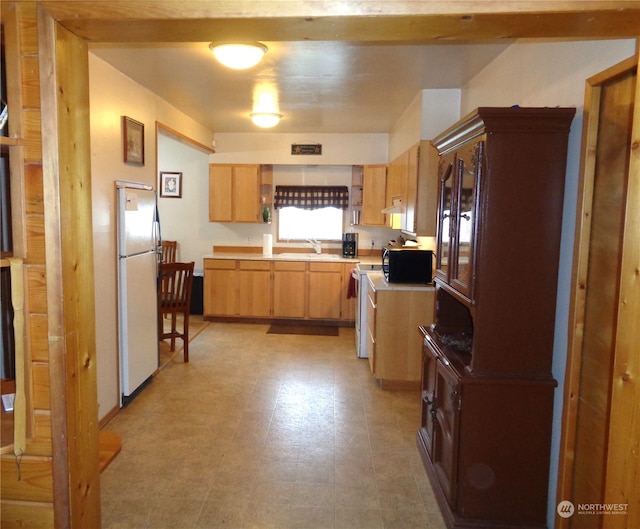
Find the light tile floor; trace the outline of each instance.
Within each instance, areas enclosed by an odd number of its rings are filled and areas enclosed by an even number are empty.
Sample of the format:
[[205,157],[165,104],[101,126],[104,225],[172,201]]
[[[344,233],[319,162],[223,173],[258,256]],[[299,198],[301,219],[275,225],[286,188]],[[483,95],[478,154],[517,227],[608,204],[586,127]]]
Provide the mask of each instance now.
[[342,328],[338,337],[266,334],[267,325],[210,323],[190,344],[190,364],[183,364],[181,354],[164,367],[149,386],[106,426],[123,436],[123,450],[101,476],[103,529],[214,529],[219,528],[248,529],[444,529],[444,525],[415,445],[415,436],[419,421],[419,391],[382,391],[370,375],[368,360],[355,358],[353,328]]

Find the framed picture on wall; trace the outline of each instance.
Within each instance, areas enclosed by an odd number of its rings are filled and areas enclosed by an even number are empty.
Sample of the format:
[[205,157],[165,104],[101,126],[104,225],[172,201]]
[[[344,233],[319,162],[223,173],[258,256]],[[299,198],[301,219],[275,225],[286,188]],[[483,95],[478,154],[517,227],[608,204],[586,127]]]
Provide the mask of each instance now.
[[144,165],[144,124],[134,120],[126,116],[122,116],[123,124],[123,136],[124,162],[129,164],[138,165]]
[[160,181],[159,185],[160,191],[160,197],[171,198],[181,198],[182,194],[182,172],[160,172]]

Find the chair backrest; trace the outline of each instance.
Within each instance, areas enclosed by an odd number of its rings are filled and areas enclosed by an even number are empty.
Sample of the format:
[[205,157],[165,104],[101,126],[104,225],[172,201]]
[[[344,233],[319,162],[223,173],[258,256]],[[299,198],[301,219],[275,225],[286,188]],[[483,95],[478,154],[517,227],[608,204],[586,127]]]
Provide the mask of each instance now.
[[161,248],[162,246],[162,263],[172,263],[176,261],[177,241],[162,241]]
[[175,262],[173,263],[163,263],[160,268],[161,282],[163,288],[160,293],[160,305],[161,311],[176,311],[189,310],[192,287],[194,267],[194,262],[186,263]]

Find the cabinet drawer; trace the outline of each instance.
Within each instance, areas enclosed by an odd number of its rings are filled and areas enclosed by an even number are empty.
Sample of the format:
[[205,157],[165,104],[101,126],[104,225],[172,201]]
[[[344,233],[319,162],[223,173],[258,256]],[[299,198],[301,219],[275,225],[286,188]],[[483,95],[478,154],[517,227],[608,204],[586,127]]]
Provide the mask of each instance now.
[[341,263],[327,263],[309,262],[309,270],[312,272],[342,272],[342,267]]
[[219,259],[217,260],[205,259],[204,264],[205,269],[209,269],[230,270],[236,268],[236,261],[232,259]]
[[242,260],[238,261],[239,269],[244,270],[264,270],[269,271],[271,268],[271,261],[249,260]]
[[306,262],[302,261],[274,261],[274,270],[279,271],[306,271]]

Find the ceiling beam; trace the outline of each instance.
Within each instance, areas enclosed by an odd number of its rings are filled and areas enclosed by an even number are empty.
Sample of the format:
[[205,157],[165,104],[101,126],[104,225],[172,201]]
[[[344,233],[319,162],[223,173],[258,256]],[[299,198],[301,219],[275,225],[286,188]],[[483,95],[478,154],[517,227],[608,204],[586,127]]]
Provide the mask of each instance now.
[[148,43],[153,42],[202,42],[216,40],[315,41],[342,40],[376,42],[408,41],[429,42],[530,38],[600,38],[639,37],[640,31],[640,1],[498,1],[488,2],[447,0],[379,2],[375,0],[347,2],[309,0],[305,1],[213,1],[189,0],[179,2],[163,0],[95,1],[72,1],[45,0],[40,3],[50,15],[71,31],[90,42]]

